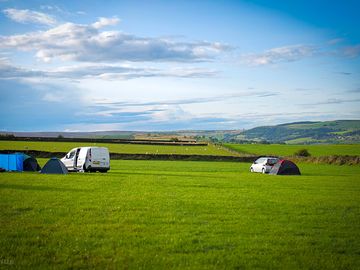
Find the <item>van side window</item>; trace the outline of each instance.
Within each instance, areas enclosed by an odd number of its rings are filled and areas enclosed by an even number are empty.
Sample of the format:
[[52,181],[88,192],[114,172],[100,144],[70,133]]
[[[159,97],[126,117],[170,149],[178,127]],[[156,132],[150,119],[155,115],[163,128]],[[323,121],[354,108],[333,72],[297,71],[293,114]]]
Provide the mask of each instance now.
[[73,151],[70,153],[68,158],[70,159],[74,157],[75,153],[75,151]]

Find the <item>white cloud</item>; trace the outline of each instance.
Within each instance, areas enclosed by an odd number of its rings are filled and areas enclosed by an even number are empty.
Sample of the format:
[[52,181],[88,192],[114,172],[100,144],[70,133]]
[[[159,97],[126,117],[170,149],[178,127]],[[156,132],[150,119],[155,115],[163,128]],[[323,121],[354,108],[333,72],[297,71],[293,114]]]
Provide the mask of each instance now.
[[66,66],[45,70],[29,69],[12,65],[6,58],[0,58],[0,79],[26,79],[39,78],[43,79],[47,78],[56,79],[77,80],[88,79],[115,80],[124,80],[145,77],[168,77],[191,78],[214,77],[219,73],[217,71],[198,68],[176,68],[167,70],[163,70],[152,68],[143,67],[143,68],[128,66],[130,65],[99,65],[89,64]]
[[159,62],[163,61],[192,62],[210,61],[225,51],[232,49],[228,46],[220,43],[213,43],[205,41],[193,42],[176,42],[171,40],[159,38],[151,38],[141,37],[116,31],[99,31],[99,27],[115,23],[117,19],[115,18],[107,19],[103,18],[98,21],[95,27],[92,25],[85,25],[70,23],[63,24],[45,31],[32,32],[27,34],[7,36],[0,36],[0,48],[28,51],[32,51],[36,52],[36,57],[41,60],[46,62],[55,59],[88,62],[111,62],[116,63],[120,61],[151,61]]
[[244,59],[246,63],[252,66],[259,66],[272,64],[276,64],[282,62],[291,62],[300,60],[307,57],[312,56],[316,52],[316,48],[311,46],[303,45],[293,45],[291,46],[287,46],[275,48],[266,51],[262,53],[245,55]]
[[21,23],[33,23],[37,24],[50,25],[50,26],[56,24],[56,20],[51,16],[41,12],[33,11],[26,9],[21,10],[19,9],[9,8],[4,10],[3,9],[3,13],[12,20]]
[[109,26],[118,24],[120,21],[117,17],[109,18],[100,17],[97,22],[93,23],[92,26],[97,29],[99,29],[106,26]]
[[211,103],[215,103],[227,101],[237,99],[242,99],[254,97],[261,98],[265,98],[271,96],[278,95],[278,93],[271,92],[259,91],[250,92],[246,91],[247,92],[241,92],[228,94],[224,94],[220,96],[204,97],[197,97],[184,99],[168,100],[163,100],[144,102],[140,102],[136,101],[132,102],[117,101],[113,98],[109,99],[104,99],[97,101],[95,99],[95,107],[102,108],[102,111],[106,111],[109,113],[114,110],[116,111],[125,109],[128,110],[131,108],[140,108],[157,109],[172,106],[188,105],[192,104]]

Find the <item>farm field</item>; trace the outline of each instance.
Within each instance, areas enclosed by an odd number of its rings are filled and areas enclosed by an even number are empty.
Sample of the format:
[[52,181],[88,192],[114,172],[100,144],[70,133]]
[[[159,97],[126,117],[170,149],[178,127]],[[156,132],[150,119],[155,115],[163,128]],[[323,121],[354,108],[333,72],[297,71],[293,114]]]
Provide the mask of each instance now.
[[[10,265],[1,265],[9,268],[110,269],[243,269],[357,269],[360,264],[360,189],[360,166],[342,166],[299,164],[303,176],[273,176],[248,173],[250,164],[225,162],[141,161],[111,160],[111,169],[108,174],[92,173],[61,175],[43,175],[36,173],[0,173],[0,258]],[[47,160],[40,160],[42,166]]]
[[155,145],[133,144],[121,144],[99,143],[90,143],[68,142],[46,142],[24,141],[0,141],[0,150],[15,150],[17,151],[34,150],[52,152],[67,152],[73,148],[84,146],[101,146],[108,147],[111,153],[141,154],[172,154],[195,155],[224,155],[222,156],[235,155],[224,149],[213,145],[203,146],[187,146]]
[[240,153],[246,154],[263,155],[269,155],[290,156],[300,149],[307,149],[313,157],[319,156],[342,155],[350,155],[354,156],[356,155],[360,155],[360,144],[347,145],[341,144],[317,145],[294,145],[272,144],[225,144],[225,146]]

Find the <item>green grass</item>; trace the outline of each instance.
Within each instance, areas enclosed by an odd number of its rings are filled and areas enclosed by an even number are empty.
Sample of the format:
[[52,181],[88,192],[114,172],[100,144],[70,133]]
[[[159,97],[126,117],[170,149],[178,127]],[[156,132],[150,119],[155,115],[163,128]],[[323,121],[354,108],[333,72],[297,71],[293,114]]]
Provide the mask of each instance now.
[[239,153],[261,155],[271,155],[290,156],[300,149],[307,149],[312,156],[319,156],[342,155],[360,155],[360,144],[348,145],[341,144],[339,145],[332,144],[324,145],[292,145],[272,144],[266,145],[268,144],[225,144],[226,147],[230,148],[239,152]]
[[229,269],[358,269],[360,262],[360,229],[359,224],[360,208],[360,167],[299,164],[303,176],[273,176],[248,173],[248,163],[144,161],[111,161],[112,167],[108,174],[93,173],[61,175],[43,175],[35,173],[0,173],[0,257],[3,262],[10,262],[14,264],[0,266],[9,269],[43,269],[47,268],[78,269]]
[[160,145],[125,144],[86,143],[70,142],[50,142],[6,141],[0,141],[0,150],[15,150],[19,151],[30,150],[46,151],[51,152],[67,152],[76,147],[85,146],[101,146],[108,147],[111,153],[145,154],[174,154],[195,155],[193,154],[202,155],[234,155],[227,151],[214,145],[202,146],[182,146]]

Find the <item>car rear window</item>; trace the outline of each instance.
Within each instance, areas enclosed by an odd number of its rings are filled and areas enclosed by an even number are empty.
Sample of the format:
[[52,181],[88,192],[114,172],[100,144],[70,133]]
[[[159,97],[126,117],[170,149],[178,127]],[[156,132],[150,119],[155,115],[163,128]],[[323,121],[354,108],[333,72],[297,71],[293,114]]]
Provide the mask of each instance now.
[[278,159],[269,159],[267,163],[270,165],[273,165],[277,163],[278,161]]

